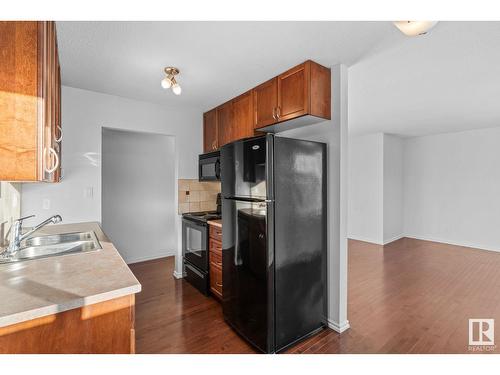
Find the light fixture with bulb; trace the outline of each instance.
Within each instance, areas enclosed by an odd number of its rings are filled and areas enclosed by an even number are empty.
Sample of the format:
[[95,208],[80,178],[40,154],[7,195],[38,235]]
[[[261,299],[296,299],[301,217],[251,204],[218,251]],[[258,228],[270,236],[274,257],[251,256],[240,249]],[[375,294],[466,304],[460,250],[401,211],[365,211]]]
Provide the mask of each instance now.
[[164,70],[166,76],[162,79],[161,84],[161,86],[165,89],[169,89],[170,87],[175,95],[180,95],[182,90],[180,85],[176,82],[175,76],[179,74],[180,70],[174,67],[165,67]]
[[438,23],[438,21],[395,21],[394,24],[401,32],[408,36],[415,36],[424,35]]

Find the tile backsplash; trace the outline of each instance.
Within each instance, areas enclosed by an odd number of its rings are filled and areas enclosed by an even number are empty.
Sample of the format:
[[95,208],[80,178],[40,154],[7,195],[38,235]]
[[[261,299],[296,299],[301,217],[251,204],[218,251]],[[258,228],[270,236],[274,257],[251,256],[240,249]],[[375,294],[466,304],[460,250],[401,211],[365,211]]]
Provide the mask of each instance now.
[[5,244],[7,234],[12,224],[12,222],[20,217],[21,191],[21,184],[13,184],[1,181],[0,184],[0,247]]
[[221,190],[220,182],[201,182],[196,179],[178,179],[178,213],[180,214],[189,212],[208,211],[216,210],[216,201],[217,195]]

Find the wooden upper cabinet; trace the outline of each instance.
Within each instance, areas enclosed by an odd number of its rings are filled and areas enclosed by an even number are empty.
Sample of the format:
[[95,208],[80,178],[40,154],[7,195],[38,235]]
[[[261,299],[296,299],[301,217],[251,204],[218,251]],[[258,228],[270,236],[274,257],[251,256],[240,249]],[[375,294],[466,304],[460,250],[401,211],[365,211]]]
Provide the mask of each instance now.
[[278,101],[278,82],[277,78],[274,78],[258,86],[253,89],[254,119],[254,127],[258,128],[270,125],[277,121],[276,112]]
[[[299,118],[308,115],[324,119],[331,119],[331,73],[329,69],[311,61],[306,62],[288,70],[276,78],[265,83],[254,89],[254,94],[255,128],[258,129],[271,125]],[[277,82],[275,92],[270,88],[273,81]],[[318,120],[308,119],[303,124],[311,123]],[[280,129],[286,129],[285,123]],[[272,113],[272,118],[266,115]]]
[[60,95],[60,81],[55,22],[37,21],[0,22],[0,48],[2,55],[0,62],[0,130],[0,180],[9,181],[41,181],[54,182],[60,179],[61,152]]
[[331,70],[309,60],[267,81],[247,92],[204,114],[204,152],[213,151],[213,139],[217,139],[215,150],[227,143],[268,131],[275,132],[309,124],[325,119],[331,119]]
[[253,102],[252,91],[248,91],[247,93],[243,94],[236,98],[232,102],[233,109],[232,132],[232,140],[236,140],[245,138],[250,137],[254,135],[254,123],[253,118],[254,114],[253,109]]
[[216,109],[211,110],[211,111],[204,113],[203,124],[204,153],[215,151],[219,148],[218,143],[218,134],[217,117],[217,113]]
[[278,76],[278,103],[276,113],[276,115],[279,121],[283,121],[307,114],[309,107],[308,86],[309,88],[309,72],[310,64],[304,63]]
[[218,137],[218,142],[219,148],[233,140],[232,111],[232,102],[230,101],[222,105],[217,108],[217,115]]

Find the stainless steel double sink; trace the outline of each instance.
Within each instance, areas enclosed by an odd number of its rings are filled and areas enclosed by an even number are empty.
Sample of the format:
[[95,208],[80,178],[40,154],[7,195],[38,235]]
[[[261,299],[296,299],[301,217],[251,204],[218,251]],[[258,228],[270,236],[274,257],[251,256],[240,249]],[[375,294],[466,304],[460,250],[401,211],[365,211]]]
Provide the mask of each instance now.
[[23,261],[56,256],[68,254],[90,252],[102,249],[101,245],[93,231],[86,232],[66,233],[62,234],[38,236],[28,238],[21,242],[21,249],[12,255],[0,254],[0,264]]

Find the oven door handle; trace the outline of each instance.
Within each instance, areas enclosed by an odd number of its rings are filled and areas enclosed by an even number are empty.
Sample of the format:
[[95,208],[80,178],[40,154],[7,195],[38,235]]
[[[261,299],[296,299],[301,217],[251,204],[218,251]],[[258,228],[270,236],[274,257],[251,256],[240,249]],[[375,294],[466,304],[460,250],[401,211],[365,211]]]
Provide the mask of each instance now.
[[190,270],[199,276],[199,277],[204,278],[204,275],[202,274],[196,269],[187,263],[185,263],[185,267],[189,268]]

